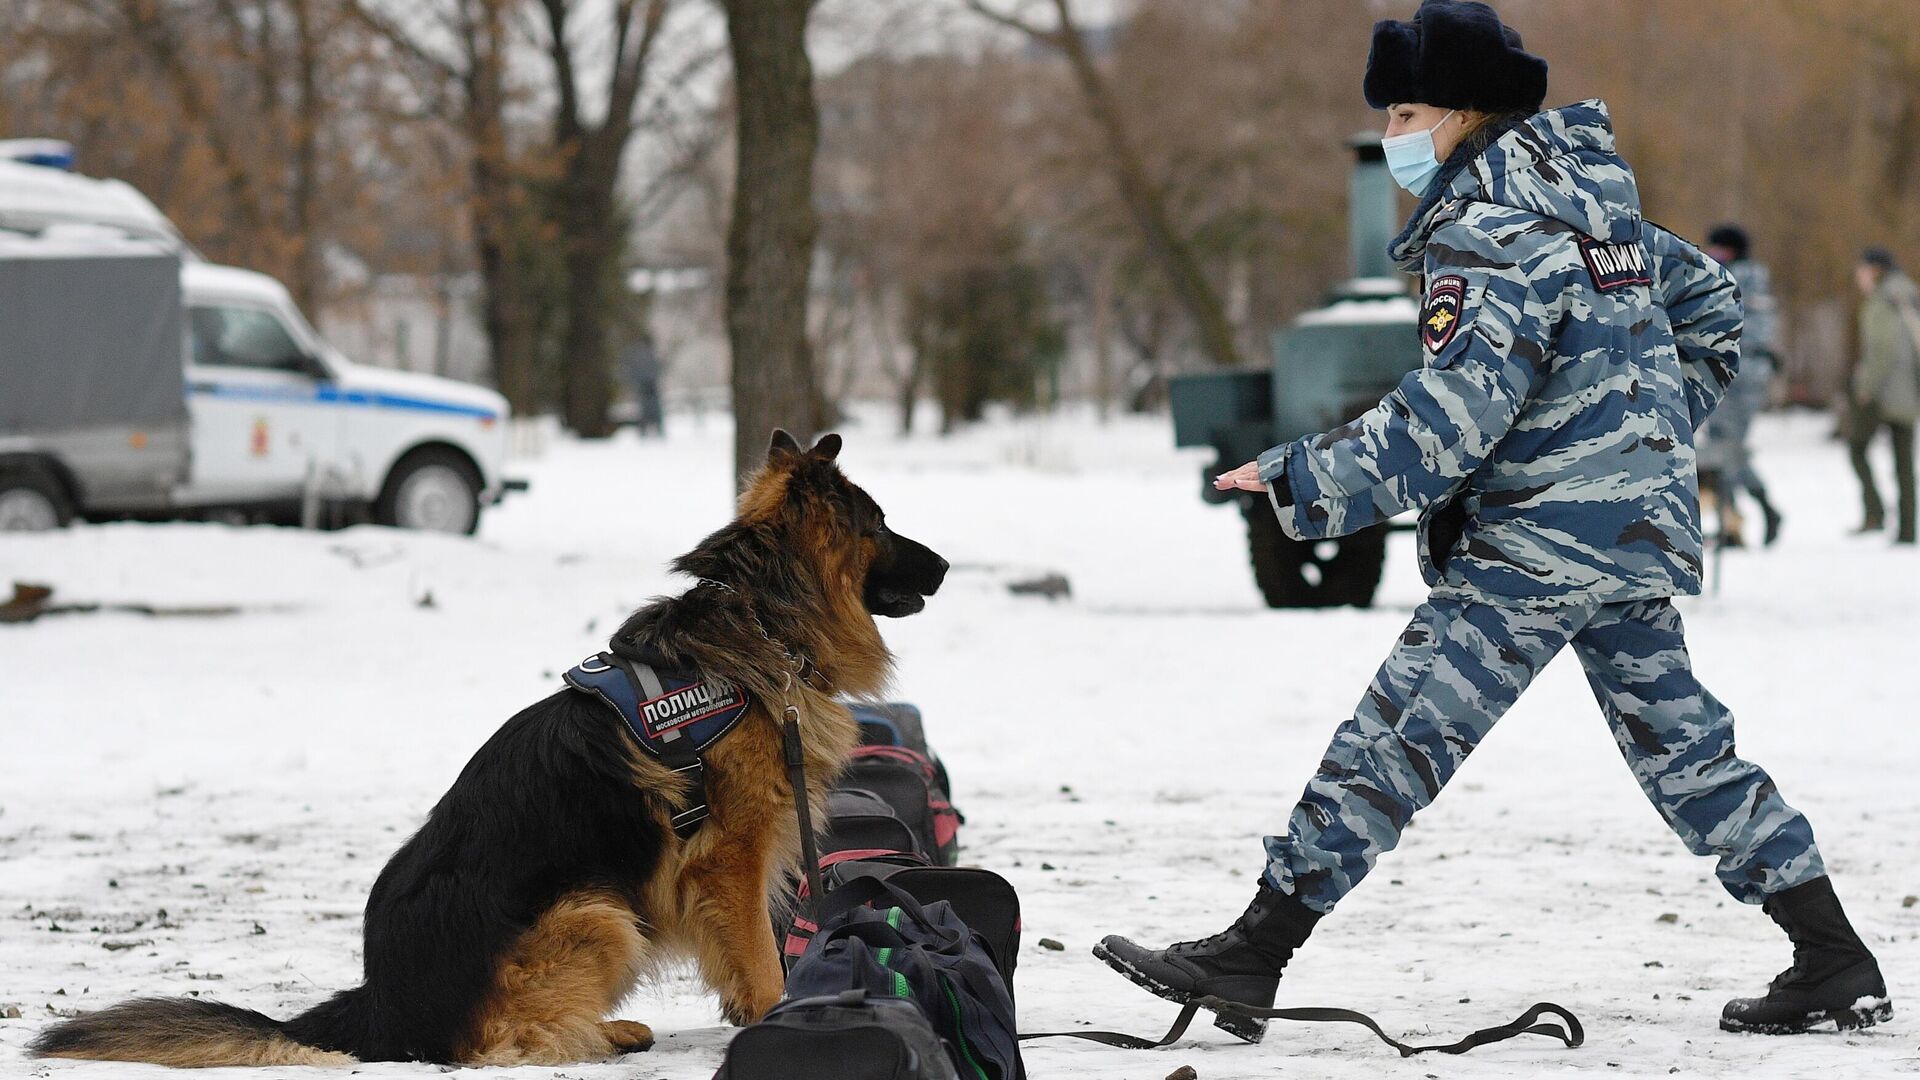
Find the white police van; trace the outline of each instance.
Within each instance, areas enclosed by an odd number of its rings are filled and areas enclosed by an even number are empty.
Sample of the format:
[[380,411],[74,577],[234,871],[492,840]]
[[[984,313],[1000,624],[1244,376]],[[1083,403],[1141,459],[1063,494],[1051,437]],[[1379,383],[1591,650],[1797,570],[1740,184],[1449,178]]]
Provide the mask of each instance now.
[[458,381],[355,364],[316,334],[280,283],[263,274],[200,262],[157,208],[125,184],[82,177],[46,165],[0,160],[0,529],[53,529],[72,518],[214,516],[286,521],[370,518],[394,526],[460,533],[475,531],[482,508],[519,486],[503,477],[509,410],[500,394]]

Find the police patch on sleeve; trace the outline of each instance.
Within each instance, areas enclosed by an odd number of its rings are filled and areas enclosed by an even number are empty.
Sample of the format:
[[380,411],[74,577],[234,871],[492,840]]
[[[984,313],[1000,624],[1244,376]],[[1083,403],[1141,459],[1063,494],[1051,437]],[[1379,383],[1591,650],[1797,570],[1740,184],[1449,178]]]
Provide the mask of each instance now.
[[1580,248],[1588,269],[1597,289],[1604,293],[1637,285],[1653,285],[1646,251],[1640,243],[1608,244],[1587,237],[1580,242]]
[[1467,284],[1464,278],[1457,275],[1447,275],[1435,279],[1431,284],[1419,316],[1419,327],[1421,339],[1429,353],[1437,354],[1452,341],[1465,313],[1464,306]]

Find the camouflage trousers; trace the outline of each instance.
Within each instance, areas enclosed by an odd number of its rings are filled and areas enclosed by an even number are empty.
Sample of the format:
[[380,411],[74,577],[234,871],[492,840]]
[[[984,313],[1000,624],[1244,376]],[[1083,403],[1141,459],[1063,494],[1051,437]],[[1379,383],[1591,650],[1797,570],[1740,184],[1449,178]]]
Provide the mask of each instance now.
[[1317,772],[1291,815],[1288,835],[1266,838],[1268,883],[1297,896],[1316,910],[1326,911],[1361,881],[1383,853],[1394,848],[1412,815],[1430,804],[1475,747],[1551,659],[1569,644],[1577,654],[1628,767],[1665,820],[1695,854],[1717,856],[1719,879],[1736,898],[1749,904],[1825,873],[1808,821],[1783,800],[1765,771],[1735,755],[1733,717],[1693,676],[1679,614],[1669,600],[1577,605],[1534,611],[1431,597],[1421,606],[1371,685],[1355,716],[1337,730]]

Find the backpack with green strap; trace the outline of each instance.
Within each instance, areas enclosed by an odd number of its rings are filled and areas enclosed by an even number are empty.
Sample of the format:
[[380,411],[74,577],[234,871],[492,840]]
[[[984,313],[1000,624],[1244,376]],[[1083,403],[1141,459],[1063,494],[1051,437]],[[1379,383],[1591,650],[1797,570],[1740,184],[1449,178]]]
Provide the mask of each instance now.
[[788,974],[787,1000],[808,999],[862,990],[869,1000],[889,997],[915,1004],[946,1045],[948,1056],[960,1080],[1025,1080],[1012,999],[984,939],[958,918],[945,900],[923,905],[903,890],[877,878],[857,878],[824,898],[819,915],[820,929]]

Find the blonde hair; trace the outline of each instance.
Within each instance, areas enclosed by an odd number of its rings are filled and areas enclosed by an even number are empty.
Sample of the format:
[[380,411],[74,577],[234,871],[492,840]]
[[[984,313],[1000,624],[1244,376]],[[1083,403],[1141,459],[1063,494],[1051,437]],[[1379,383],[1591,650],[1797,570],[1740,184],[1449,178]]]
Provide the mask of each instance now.
[[1481,112],[1474,110],[1461,110],[1467,120],[1467,127],[1460,140],[1458,146],[1467,148],[1470,154],[1476,156],[1481,153],[1504,132],[1536,115],[1538,110],[1530,109],[1517,109],[1495,112]]

